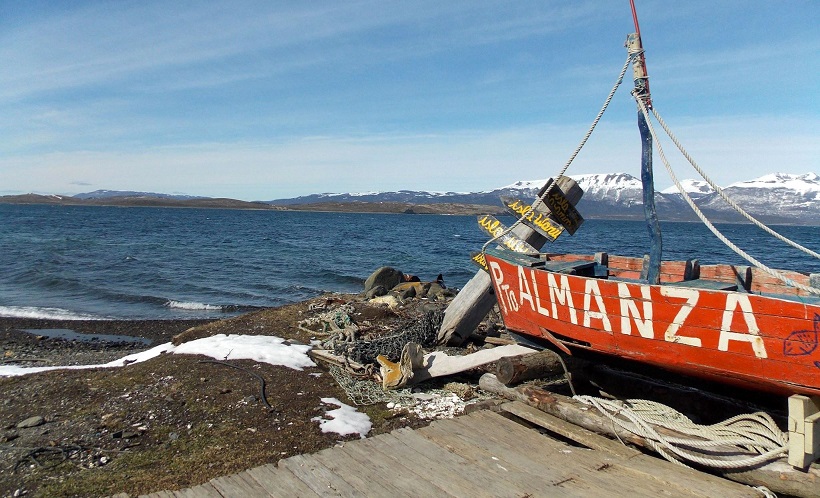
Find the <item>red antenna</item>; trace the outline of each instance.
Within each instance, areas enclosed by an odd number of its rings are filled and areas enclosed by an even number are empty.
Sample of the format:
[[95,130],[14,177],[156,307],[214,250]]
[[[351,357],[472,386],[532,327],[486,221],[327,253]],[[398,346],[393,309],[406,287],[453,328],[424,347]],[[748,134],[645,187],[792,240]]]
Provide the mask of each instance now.
[[631,10],[634,24],[636,32],[640,38],[640,31],[638,19],[635,5],[634,0],[630,0]]

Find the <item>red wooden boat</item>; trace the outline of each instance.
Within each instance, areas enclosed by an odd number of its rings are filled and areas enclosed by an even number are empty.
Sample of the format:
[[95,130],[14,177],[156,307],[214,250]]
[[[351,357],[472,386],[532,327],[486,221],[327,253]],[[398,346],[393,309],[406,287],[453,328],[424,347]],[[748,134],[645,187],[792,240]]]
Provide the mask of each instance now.
[[[786,394],[820,394],[820,298],[790,287],[754,268],[723,265],[698,266],[692,262],[664,262],[661,266],[661,283],[655,286],[638,280],[644,259],[612,256],[551,255],[529,256],[502,249],[487,249],[485,255],[505,325],[510,331],[541,339],[565,351],[580,348],[639,361],[670,370],[754,389]],[[809,276],[789,271],[788,277],[808,285]]]
[[[820,395],[820,278],[800,273],[772,270],[735,248],[753,267],[724,265],[700,266],[695,262],[663,262],[661,256],[661,235],[654,204],[652,161],[653,130],[650,118],[650,110],[671,135],[652,105],[637,19],[633,7],[636,31],[626,39],[634,72],[635,88],[632,93],[638,106],[638,122],[643,147],[641,163],[645,213],[651,240],[649,255],[643,258],[591,255],[540,254],[531,250],[515,251],[519,245],[509,243],[515,226],[505,230],[492,225],[494,238],[486,244],[483,253],[473,258],[489,272],[506,329],[540,343],[549,343],[566,352],[583,349],[630,359],[686,374],[755,389],[789,395],[796,394]],[[520,218],[515,225],[524,224],[543,235],[536,248],[555,235],[532,223],[532,212],[550,213],[551,218],[573,234],[584,220],[549,180],[530,209],[514,209]],[[700,212],[680,185],[682,196],[716,235],[728,242]],[[684,152],[697,171],[722,195],[723,194]],[[817,258],[819,254],[790,241],[787,242]],[[674,182],[679,185],[660,148],[659,152]],[[750,216],[745,217],[773,235],[778,235]],[[493,241],[503,242],[508,248],[491,248]],[[563,175],[573,158],[556,177]],[[591,129],[575,153],[591,134]],[[606,102],[593,127],[606,108]]]

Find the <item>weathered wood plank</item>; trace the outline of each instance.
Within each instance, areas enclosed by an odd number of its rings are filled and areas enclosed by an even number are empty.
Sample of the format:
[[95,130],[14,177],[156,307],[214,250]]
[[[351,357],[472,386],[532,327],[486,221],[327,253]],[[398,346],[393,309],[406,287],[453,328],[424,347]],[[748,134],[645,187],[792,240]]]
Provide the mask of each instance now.
[[645,482],[654,480],[663,482],[666,488],[679,487],[675,495],[714,496],[755,496],[754,492],[720,478],[682,467],[663,460],[645,455],[641,452],[569,423],[520,402],[504,404],[502,408],[523,418],[547,425],[558,433],[594,449],[609,452],[619,457],[610,465],[622,468],[631,473],[638,475],[640,481]]
[[639,450],[634,449],[554,416],[530,406],[522,402],[511,402],[503,404],[500,408],[529,422],[540,426],[563,437],[567,438],[594,450],[604,451],[622,458],[630,458],[642,454]]
[[472,465],[472,463],[410,429],[400,429],[390,434],[402,446],[408,449],[403,453],[418,465],[423,468],[437,486],[446,488],[448,493],[463,497],[466,493],[472,495],[484,493],[496,496],[505,496],[517,490],[523,494],[524,490],[514,483],[512,484],[494,479]]
[[[555,481],[559,481],[563,478],[555,478],[556,471],[553,467],[550,472],[545,472],[539,475],[518,468],[497,452],[476,446],[469,436],[463,435],[463,429],[456,429],[450,424],[433,424],[419,430],[420,434],[438,445],[443,447],[469,461],[471,466],[479,470],[493,479],[503,483],[511,483],[513,493],[506,493],[502,492],[501,496],[526,496],[526,494],[538,494],[538,490],[542,490],[549,487],[550,477]],[[472,430],[480,430],[478,427]]]
[[332,472],[310,456],[297,455],[280,461],[278,465],[290,471],[301,480],[316,493],[321,496],[364,496],[338,476]]
[[257,481],[264,490],[274,497],[281,498],[317,498],[319,495],[312,490],[300,479],[288,470],[284,468],[278,468],[272,464],[251,469],[247,471],[250,477]]
[[[451,496],[458,496],[470,491],[460,488],[469,482],[460,481],[459,476],[453,475],[452,488],[458,490],[455,495],[448,493],[446,482],[444,486],[435,475],[430,475],[431,470],[428,462],[419,458],[417,454],[399,442],[389,434],[383,434],[373,439],[360,441],[359,446],[376,456],[381,457],[391,464],[388,474],[398,467],[406,469],[417,477],[408,484],[407,490],[412,490],[419,495],[432,496],[446,495]],[[439,462],[440,466],[447,466],[447,462]]]
[[222,498],[222,495],[209,483],[205,483],[193,487],[174,491],[174,496],[178,498]]
[[339,458],[347,459],[368,470],[363,473],[370,482],[388,492],[388,496],[400,496],[412,489],[418,478],[416,474],[404,469],[399,470],[392,466],[376,452],[371,452],[364,448],[360,447],[354,442],[350,442],[334,449]]
[[383,495],[388,496],[394,496],[402,491],[388,482],[377,480],[373,467],[367,463],[363,463],[351,458],[346,454],[332,448],[318,452],[312,456],[330,470],[337,474],[363,494],[367,496]]
[[[521,434],[512,435],[508,430],[509,426],[488,428],[481,421],[471,420],[468,424],[455,427],[451,421],[445,424],[435,424],[419,430],[422,435],[447,446],[474,461],[474,465],[479,466],[498,479],[517,482],[535,487],[534,496],[605,496],[611,494],[614,482],[610,476],[602,481],[598,476],[581,476],[585,469],[579,465],[581,461],[587,462],[587,467],[599,468],[608,466],[609,457],[604,458],[587,449],[573,448],[496,415],[492,423],[501,421],[505,424],[514,424],[525,431]],[[476,444],[476,437],[480,439],[488,431],[497,432],[505,442],[494,441],[486,444]],[[526,456],[530,460],[522,469],[509,459],[509,452]],[[649,498],[657,495],[636,490],[631,496],[641,496]],[[504,443],[512,443],[515,447],[511,449]]]
[[397,464],[390,454],[372,446],[372,443],[362,444],[368,441],[368,439],[351,443],[345,443],[341,450],[364,465],[368,465],[373,469],[372,478],[381,482],[388,482],[405,493],[408,490],[417,489],[417,483],[424,478],[410,468]]
[[242,473],[225,476],[213,479],[209,482],[219,494],[226,498],[253,496],[265,496],[268,494],[258,483],[243,472]]

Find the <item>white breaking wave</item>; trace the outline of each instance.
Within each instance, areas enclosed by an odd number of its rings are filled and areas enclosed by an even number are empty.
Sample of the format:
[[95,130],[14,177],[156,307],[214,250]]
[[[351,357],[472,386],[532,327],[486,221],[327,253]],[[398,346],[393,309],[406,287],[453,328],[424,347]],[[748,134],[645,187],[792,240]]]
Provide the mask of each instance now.
[[173,309],[193,310],[198,311],[204,310],[213,311],[221,311],[223,306],[194,302],[185,302],[170,300],[164,305]]
[[103,317],[74,312],[62,308],[44,307],[6,306],[0,306],[0,317],[15,318],[43,319],[64,320],[101,320],[105,318]]

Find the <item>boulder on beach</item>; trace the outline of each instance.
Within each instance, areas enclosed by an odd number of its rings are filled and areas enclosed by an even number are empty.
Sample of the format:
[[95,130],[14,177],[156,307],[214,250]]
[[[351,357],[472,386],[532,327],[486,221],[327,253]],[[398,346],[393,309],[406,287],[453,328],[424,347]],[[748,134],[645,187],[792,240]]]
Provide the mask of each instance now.
[[369,276],[364,285],[364,293],[366,294],[378,286],[381,286],[386,291],[391,289],[402,282],[404,273],[394,268],[385,266],[378,269]]

